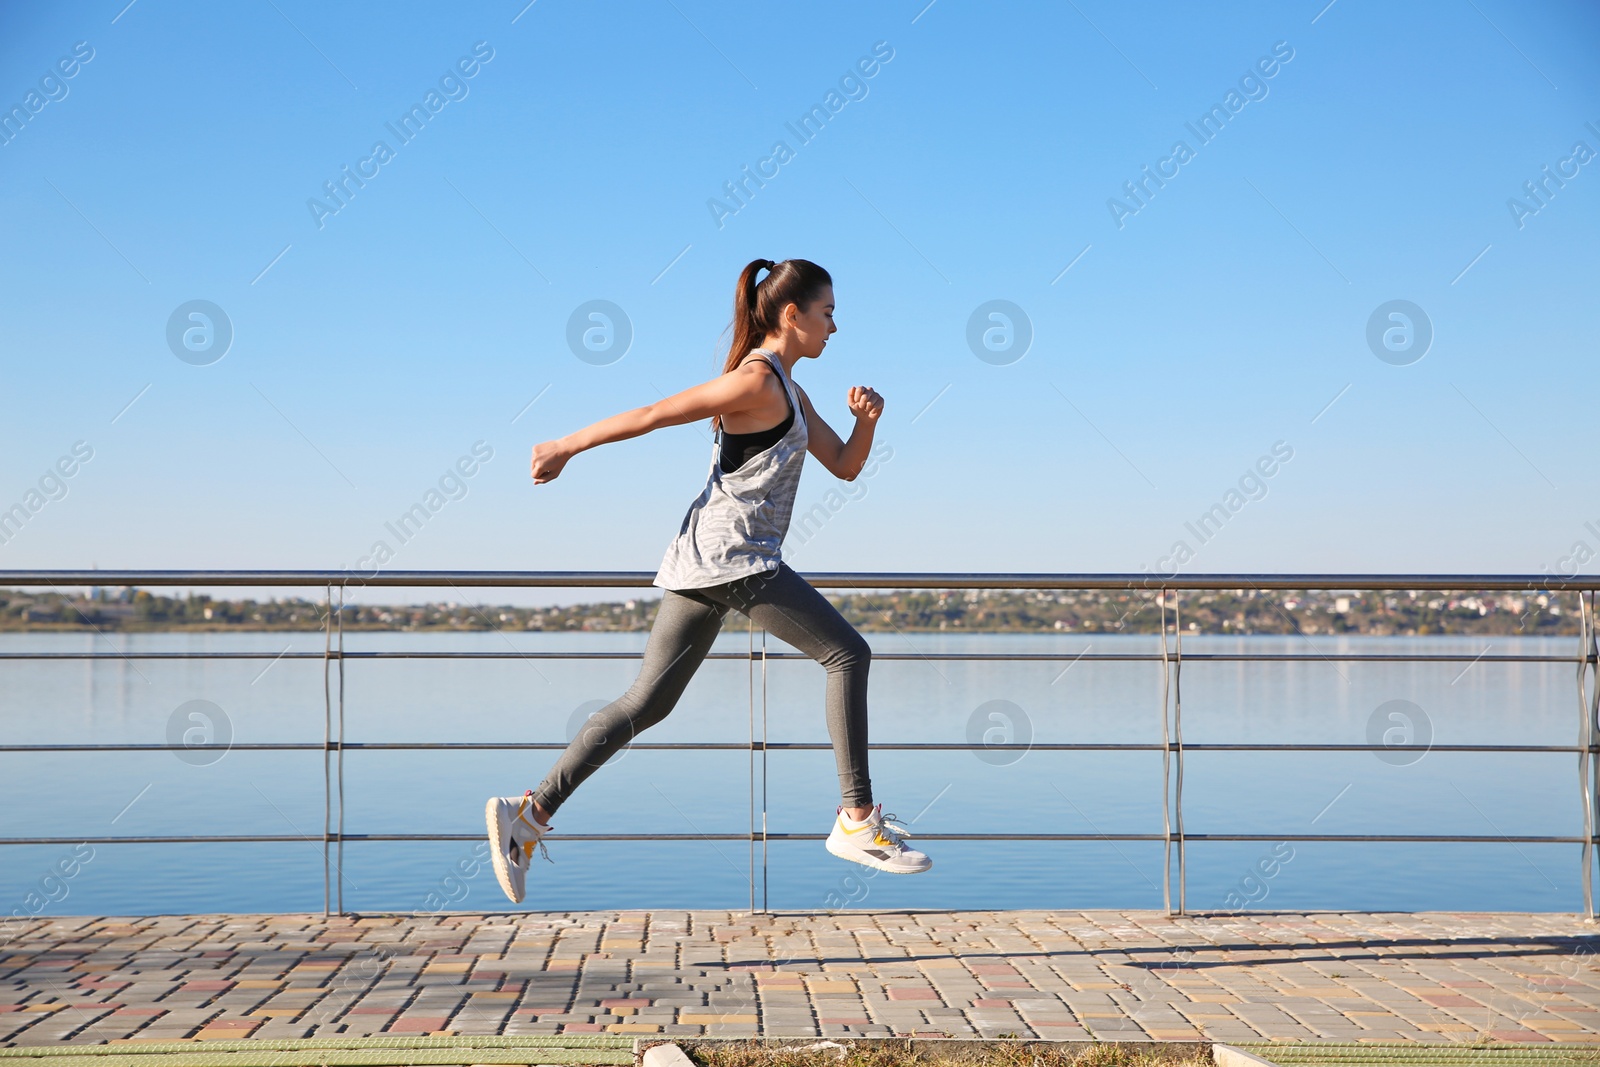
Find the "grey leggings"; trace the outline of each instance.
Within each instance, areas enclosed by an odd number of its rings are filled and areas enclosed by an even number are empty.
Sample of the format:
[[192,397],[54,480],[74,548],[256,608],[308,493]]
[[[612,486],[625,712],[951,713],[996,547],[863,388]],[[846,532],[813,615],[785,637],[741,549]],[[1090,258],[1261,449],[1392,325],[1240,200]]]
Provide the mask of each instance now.
[[672,710],[711,647],[729,608],[736,609],[773,635],[821,663],[826,670],[826,721],[834,750],[844,806],[872,806],[868,764],[867,690],[871,651],[865,640],[820,593],[783,562],[778,569],[713,587],[665,592],[645,649],[640,674],[627,692],[591,717],[534,792],[536,802],[553,814],[581,783],[640,732],[664,719]]

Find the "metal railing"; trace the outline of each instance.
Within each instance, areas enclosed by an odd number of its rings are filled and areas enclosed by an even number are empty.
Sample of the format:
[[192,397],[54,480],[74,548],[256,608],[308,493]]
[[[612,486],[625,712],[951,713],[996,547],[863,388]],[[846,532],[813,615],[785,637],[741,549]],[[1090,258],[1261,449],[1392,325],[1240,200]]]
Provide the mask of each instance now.
[[[1218,574],[1164,577],[1141,574],[829,572],[806,575],[817,588],[852,590],[910,589],[1112,591],[1148,596],[1161,612],[1159,651],[1122,653],[874,652],[873,660],[924,660],[1157,662],[1161,665],[1162,729],[1159,743],[1049,743],[1007,744],[874,742],[870,750],[1160,751],[1163,765],[1163,825],[1161,833],[918,833],[920,839],[958,841],[1142,841],[1163,843],[1163,905],[1169,915],[1186,912],[1187,845],[1191,842],[1569,843],[1581,845],[1583,908],[1589,922],[1597,919],[1592,877],[1600,816],[1600,688],[1595,606],[1600,577],[1537,575]],[[1565,753],[1578,755],[1583,836],[1556,835],[1188,833],[1182,819],[1185,753],[1231,751],[1314,752],[1386,751],[1382,744],[1184,743],[1182,725],[1182,669],[1184,662],[1568,663],[1576,666],[1580,732],[1576,745],[1431,744],[1429,752]],[[54,589],[94,586],[321,588],[325,593],[323,652],[220,651],[0,652],[0,660],[319,660],[323,663],[324,733],[322,743],[232,743],[240,751],[322,751],[324,766],[324,913],[343,913],[343,849],[345,842],[479,841],[482,834],[346,833],[344,822],[344,754],[348,751],[449,750],[563,750],[562,742],[348,742],[345,736],[344,665],[347,660],[438,659],[614,660],[642,658],[643,652],[437,651],[346,651],[342,626],[347,588],[649,588],[655,572],[579,571],[545,572],[394,571],[358,578],[336,571],[0,570],[0,587]],[[1580,630],[1574,655],[1504,654],[1260,653],[1183,653],[1180,592],[1229,589],[1361,592],[1450,591],[1577,594]],[[748,841],[750,911],[767,912],[768,842],[825,839],[825,834],[772,832],[767,829],[767,759],[772,751],[830,750],[830,743],[768,741],[766,664],[807,658],[799,652],[769,652],[751,622],[747,652],[711,652],[706,659],[749,662],[749,739],[741,743],[629,743],[640,750],[748,750],[750,827],[747,833],[614,833],[562,834],[567,841]],[[0,837],[0,845],[160,843],[302,842],[306,836],[278,834]],[[174,751],[180,744],[47,744],[0,744],[0,753]],[[755,847],[761,845],[760,909],[757,904]],[[1172,902],[1173,856],[1177,857],[1177,908]]]

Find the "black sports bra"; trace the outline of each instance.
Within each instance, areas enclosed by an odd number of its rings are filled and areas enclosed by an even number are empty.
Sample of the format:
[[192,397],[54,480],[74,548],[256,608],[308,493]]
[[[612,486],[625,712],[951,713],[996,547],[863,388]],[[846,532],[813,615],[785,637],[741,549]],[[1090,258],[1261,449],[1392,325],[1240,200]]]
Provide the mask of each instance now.
[[792,425],[794,417],[794,406],[786,387],[785,391],[788,414],[781,423],[766,430],[740,434],[722,431],[720,441],[719,467],[724,474],[738,469],[751,458],[775,444],[785,435]]

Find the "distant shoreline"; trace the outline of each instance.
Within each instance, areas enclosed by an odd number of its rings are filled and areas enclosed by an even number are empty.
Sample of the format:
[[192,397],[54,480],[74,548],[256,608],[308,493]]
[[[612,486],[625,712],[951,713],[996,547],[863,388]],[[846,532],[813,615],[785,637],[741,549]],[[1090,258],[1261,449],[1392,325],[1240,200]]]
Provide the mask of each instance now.
[[[864,632],[958,633],[1158,634],[1164,615],[1170,621],[1174,608],[1185,633],[1404,636],[1577,636],[1580,624],[1576,594],[1539,591],[1519,593],[1400,591],[1380,593],[1274,590],[1206,590],[1172,593],[1164,612],[1157,591],[934,590],[835,595],[827,598],[853,626]],[[0,633],[110,633],[273,632],[322,630],[328,621],[324,604],[308,600],[228,600],[204,596],[172,597],[135,589],[118,589],[82,597],[0,590]],[[639,632],[651,629],[660,600],[653,597],[539,608],[439,602],[417,605],[346,604],[340,614],[345,632]]]

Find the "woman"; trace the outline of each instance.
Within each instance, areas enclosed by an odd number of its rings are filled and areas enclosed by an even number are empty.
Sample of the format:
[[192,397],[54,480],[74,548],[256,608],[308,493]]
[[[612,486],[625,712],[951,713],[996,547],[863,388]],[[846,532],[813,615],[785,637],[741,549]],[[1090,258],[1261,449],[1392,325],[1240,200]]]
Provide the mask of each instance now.
[[837,477],[853,481],[869,454],[883,400],[871,387],[851,387],[846,401],[857,422],[845,442],[819,417],[791,374],[799,360],[818,358],[834,330],[832,277],[806,260],[754,261],[743,269],[735,293],[732,344],[721,376],[658,402],[619,414],[533,449],[531,472],[536,485],[555,479],[574,455],[589,448],[709,416],[717,439],[707,486],[690,507],[652,583],[664,590],[637,679],[625,694],[593,715],[537,788],[520,797],[491,797],[485,810],[496,877],[512,902],[521,902],[533,849],[543,850],[550,818],[581,782],[639,733],[668,716],[712,644],[730,607],[822,664],[827,670],[826,712],[843,798],[825,847],[837,856],[896,874],[929,870],[931,859],[901,841],[910,834],[872,801],[867,759],[868,644],[825,598],[780,560],[780,546],[789,524],[806,451]]

